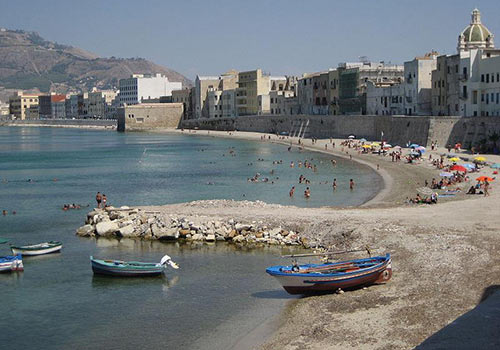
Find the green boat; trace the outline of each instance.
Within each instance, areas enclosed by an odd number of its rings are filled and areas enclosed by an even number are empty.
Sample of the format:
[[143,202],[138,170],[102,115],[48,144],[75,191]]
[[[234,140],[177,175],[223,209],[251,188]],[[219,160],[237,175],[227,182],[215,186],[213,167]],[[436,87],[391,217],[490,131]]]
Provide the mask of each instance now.
[[163,273],[167,266],[170,266],[176,270],[179,266],[171,260],[170,256],[166,255],[161,259],[160,263],[153,263],[137,262],[133,261],[129,262],[116,260],[106,260],[96,259],[91,256],[90,258],[92,267],[94,274],[99,274],[115,276],[133,277],[138,276],[140,277],[145,276],[156,276]]

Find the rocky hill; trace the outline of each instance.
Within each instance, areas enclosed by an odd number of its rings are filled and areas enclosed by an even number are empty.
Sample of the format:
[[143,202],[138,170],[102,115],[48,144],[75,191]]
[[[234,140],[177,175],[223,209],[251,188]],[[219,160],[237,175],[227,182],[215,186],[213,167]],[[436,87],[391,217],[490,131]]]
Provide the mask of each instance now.
[[45,40],[41,36],[34,32],[0,29],[0,95],[5,95],[14,90],[37,90],[43,92],[53,91],[63,93],[74,91],[86,91],[95,86],[102,89],[117,88],[119,79],[127,77],[133,73],[161,73],[165,75],[172,81],[181,81],[184,86],[190,86],[192,82],[179,73],[151,62],[142,58],[102,58],[81,49]]

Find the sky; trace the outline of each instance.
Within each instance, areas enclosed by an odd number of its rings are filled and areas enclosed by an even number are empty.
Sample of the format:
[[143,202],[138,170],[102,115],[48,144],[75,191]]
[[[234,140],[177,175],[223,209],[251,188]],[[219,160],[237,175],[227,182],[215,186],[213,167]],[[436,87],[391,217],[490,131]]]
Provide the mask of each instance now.
[[0,27],[37,32],[47,40],[78,47],[103,57],[142,57],[175,70],[193,80],[198,75],[217,75],[232,69],[241,71],[260,68],[275,75],[297,75],[334,68],[341,62],[357,62],[362,55],[375,62],[382,61],[401,64],[434,49],[443,54],[455,54],[458,35],[470,22],[470,13],[476,6],[481,11],[483,23],[495,34],[498,48],[500,45],[500,0],[316,0],[206,0],[202,1],[188,0],[87,0],[83,1],[63,0],[26,0],[22,1],[0,0]]

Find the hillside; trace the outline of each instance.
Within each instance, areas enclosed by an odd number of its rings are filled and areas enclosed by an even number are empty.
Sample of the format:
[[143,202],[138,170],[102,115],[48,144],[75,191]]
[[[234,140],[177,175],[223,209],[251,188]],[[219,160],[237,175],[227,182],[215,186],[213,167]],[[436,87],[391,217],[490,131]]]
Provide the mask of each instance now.
[[37,90],[43,92],[54,91],[64,93],[71,91],[86,91],[94,87],[102,89],[117,88],[119,79],[127,77],[132,73],[161,73],[165,75],[172,81],[181,81],[184,86],[189,86],[193,83],[182,75],[170,69],[141,58],[102,58],[81,49],[48,41],[40,37],[37,33],[18,30],[9,30],[1,29],[0,34],[0,93],[4,95],[13,90]]

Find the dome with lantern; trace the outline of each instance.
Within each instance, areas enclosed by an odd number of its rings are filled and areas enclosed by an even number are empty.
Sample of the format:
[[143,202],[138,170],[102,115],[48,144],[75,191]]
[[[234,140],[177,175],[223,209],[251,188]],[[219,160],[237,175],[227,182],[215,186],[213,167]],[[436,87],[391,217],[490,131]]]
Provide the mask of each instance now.
[[458,51],[467,51],[471,49],[486,48],[494,48],[494,42],[493,40],[494,36],[481,22],[481,13],[477,8],[472,11],[471,17],[471,21],[470,25],[463,30],[459,36],[458,43]]

